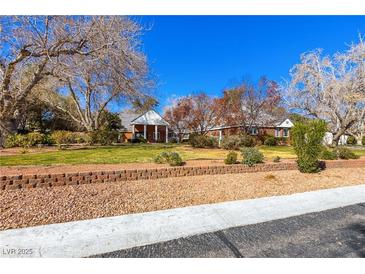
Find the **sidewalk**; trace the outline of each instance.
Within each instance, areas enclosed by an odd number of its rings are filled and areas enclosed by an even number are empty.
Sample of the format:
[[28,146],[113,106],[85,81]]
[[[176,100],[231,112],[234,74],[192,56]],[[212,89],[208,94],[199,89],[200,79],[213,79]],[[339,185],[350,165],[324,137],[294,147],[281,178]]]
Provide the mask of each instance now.
[[[360,185],[283,196],[269,197],[251,200],[236,201],[151,212],[73,222],[10,230],[0,232],[0,257],[84,257],[139,246],[161,242],[188,236],[211,232],[233,227],[264,222],[314,212],[365,202],[365,185]],[[19,254],[19,250],[25,253],[32,254]]]

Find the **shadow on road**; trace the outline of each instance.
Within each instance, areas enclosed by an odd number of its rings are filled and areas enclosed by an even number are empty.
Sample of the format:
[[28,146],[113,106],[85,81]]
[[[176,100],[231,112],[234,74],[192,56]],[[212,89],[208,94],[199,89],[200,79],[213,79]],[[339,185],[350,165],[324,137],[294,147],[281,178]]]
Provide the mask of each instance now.
[[356,223],[346,227],[346,230],[350,230],[351,232],[349,238],[346,242],[346,243],[351,249],[355,251],[358,256],[362,258],[365,258],[365,223]]
[[242,258],[244,257],[241,253],[231,241],[229,241],[224,233],[225,232],[219,231],[213,233],[229,248],[232,251],[236,258]]

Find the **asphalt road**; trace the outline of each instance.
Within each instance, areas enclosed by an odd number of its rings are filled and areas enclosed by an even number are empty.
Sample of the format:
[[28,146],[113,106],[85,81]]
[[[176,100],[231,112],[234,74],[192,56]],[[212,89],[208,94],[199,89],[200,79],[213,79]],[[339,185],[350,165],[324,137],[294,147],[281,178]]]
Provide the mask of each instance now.
[[350,206],[273,221],[252,225],[232,228],[210,233],[183,238],[161,243],[112,252],[94,256],[95,257],[127,257],[131,258],[162,257],[265,257],[365,257],[365,203]]

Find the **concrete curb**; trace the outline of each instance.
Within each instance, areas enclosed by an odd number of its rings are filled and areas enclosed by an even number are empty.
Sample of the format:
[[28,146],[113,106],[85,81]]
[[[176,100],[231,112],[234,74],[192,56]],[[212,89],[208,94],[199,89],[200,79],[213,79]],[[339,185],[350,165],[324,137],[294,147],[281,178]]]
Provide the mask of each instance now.
[[[0,231],[0,257],[82,257],[161,242],[183,237],[215,231],[237,226],[247,225],[295,216],[365,202],[365,185],[361,185],[316,191],[283,196],[268,197],[250,200],[225,202],[216,204],[193,206],[182,208],[96,219],[10,230]],[[33,254],[19,254],[19,250],[31,250]]]

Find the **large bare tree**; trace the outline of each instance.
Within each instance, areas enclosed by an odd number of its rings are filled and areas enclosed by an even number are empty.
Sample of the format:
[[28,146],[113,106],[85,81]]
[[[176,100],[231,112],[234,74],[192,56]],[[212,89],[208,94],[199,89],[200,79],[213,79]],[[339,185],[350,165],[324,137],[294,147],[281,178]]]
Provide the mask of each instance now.
[[341,136],[347,132],[364,119],[364,115],[363,110],[365,106],[365,43],[360,39],[359,43],[351,45],[347,51],[336,54],[332,56],[322,56],[322,50],[316,50],[302,54],[300,63],[294,66],[291,70],[291,80],[285,88],[287,101],[292,109],[296,109],[301,111],[306,115],[322,119],[328,122],[329,128],[333,134],[334,143],[337,145]]
[[141,27],[129,19],[122,17],[99,17],[92,19],[98,27],[93,30],[93,39],[89,42],[96,48],[101,48],[106,41],[109,41],[109,45],[103,49],[93,54],[86,56],[73,56],[64,62],[53,72],[53,76],[58,77],[60,86],[56,92],[58,96],[66,96],[69,100],[64,100],[65,104],[60,104],[58,100],[53,100],[58,97],[48,93],[42,98],[59,110],[69,115],[71,119],[78,123],[88,131],[92,131],[99,128],[101,115],[107,108],[110,103],[117,102],[121,100],[133,103],[137,100],[144,101],[151,98],[146,91],[150,82],[147,77],[147,65],[146,58],[139,48],[140,42]]
[[[135,88],[142,79],[141,75],[145,72],[145,60],[144,55],[135,50],[139,42],[140,27],[128,18],[109,16],[105,17],[71,16],[14,16],[10,17],[2,16],[0,20],[1,25],[0,48],[0,129],[1,137],[17,128],[18,121],[24,111],[25,100],[36,86],[45,84],[55,77],[60,80],[57,87],[67,86],[70,96],[82,96],[91,103],[97,96],[104,98],[98,102],[100,110],[120,93],[115,85],[116,81],[123,92],[131,91],[135,92]],[[87,105],[80,103],[79,99],[71,98],[70,102],[74,104],[78,117],[74,117],[85,126],[91,124],[83,118],[90,118],[91,114],[87,114],[88,111],[93,112],[92,107],[87,110]],[[89,88],[94,88],[98,85],[103,86],[102,90],[89,95],[82,94],[80,86],[86,91],[88,82],[90,80]],[[109,72],[93,73],[102,66],[106,67],[110,65]],[[105,82],[118,75],[119,79],[112,79],[113,87]],[[98,84],[94,81],[99,76],[102,84]],[[101,60],[100,65],[94,68],[90,67],[96,64]],[[107,74],[110,79],[105,79]],[[85,76],[89,74],[89,79]]]

